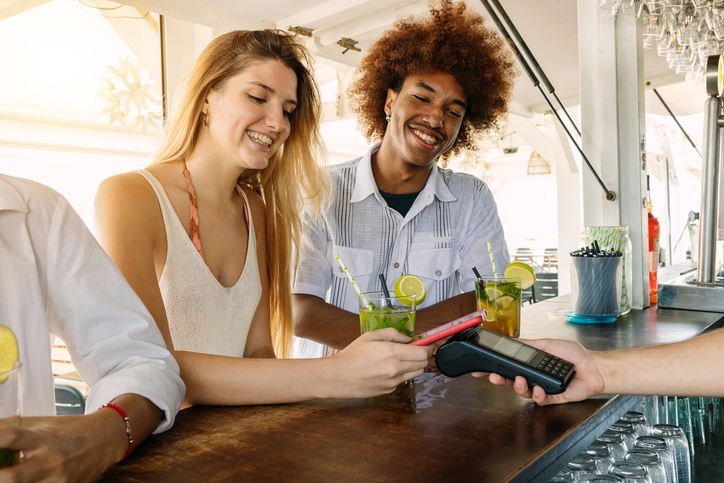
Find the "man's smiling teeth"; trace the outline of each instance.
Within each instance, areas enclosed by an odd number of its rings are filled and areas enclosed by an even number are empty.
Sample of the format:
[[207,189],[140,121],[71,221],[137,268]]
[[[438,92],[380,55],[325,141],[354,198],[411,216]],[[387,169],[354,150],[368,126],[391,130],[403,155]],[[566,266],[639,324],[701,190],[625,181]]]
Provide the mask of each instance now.
[[426,134],[421,131],[416,129],[412,129],[412,132],[419,137],[428,144],[432,145],[437,144],[438,140],[438,139],[432,136]]
[[273,140],[267,136],[264,135],[259,133],[247,131],[247,135],[253,140],[257,142],[266,146],[270,146],[273,142]]

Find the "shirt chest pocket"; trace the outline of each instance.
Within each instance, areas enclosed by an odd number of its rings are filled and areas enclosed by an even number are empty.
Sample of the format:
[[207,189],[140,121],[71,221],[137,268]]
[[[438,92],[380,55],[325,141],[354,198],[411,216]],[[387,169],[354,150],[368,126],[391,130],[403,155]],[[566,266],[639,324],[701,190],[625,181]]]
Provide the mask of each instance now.
[[457,247],[452,248],[432,249],[415,250],[410,252],[408,263],[410,273],[420,276],[425,281],[426,286],[430,287],[429,283],[445,280],[453,275],[459,268],[461,264],[461,258]]
[[[367,292],[371,290],[368,287],[373,269],[374,258],[374,254],[373,250],[358,249],[333,245],[332,251],[329,255],[336,283],[342,283],[349,284],[347,277],[336,258],[337,253],[347,268],[350,276],[354,278],[356,284],[362,292]],[[349,311],[355,312],[358,310],[357,299],[357,294],[355,290],[347,290],[347,295],[343,308]]]

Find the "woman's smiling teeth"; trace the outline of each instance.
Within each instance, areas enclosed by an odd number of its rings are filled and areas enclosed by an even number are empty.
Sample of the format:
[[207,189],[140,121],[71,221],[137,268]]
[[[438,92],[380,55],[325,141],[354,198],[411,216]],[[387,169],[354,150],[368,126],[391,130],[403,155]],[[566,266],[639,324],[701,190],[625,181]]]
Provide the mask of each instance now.
[[419,130],[412,128],[411,131],[418,137],[428,144],[433,145],[437,144],[439,141],[436,137],[432,136],[429,135]]
[[265,146],[269,147],[274,142],[271,138],[263,134],[258,133],[250,131],[247,131],[247,135],[254,141]]

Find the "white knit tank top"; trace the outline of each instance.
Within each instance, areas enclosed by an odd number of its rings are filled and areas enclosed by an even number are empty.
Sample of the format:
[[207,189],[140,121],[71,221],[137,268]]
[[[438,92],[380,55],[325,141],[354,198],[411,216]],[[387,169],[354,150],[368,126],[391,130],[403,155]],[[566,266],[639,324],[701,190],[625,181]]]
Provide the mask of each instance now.
[[[210,354],[243,357],[247,337],[251,322],[261,297],[261,285],[258,267],[254,226],[249,209],[247,257],[243,271],[235,285],[227,288],[220,284],[203,260],[180,221],[162,185],[151,173],[145,170],[134,171],[144,176],[153,188],[159,201],[167,234],[167,254],[163,271],[159,284],[168,320],[171,337],[175,349]],[[248,207],[248,200],[242,190],[238,190],[244,198]]]

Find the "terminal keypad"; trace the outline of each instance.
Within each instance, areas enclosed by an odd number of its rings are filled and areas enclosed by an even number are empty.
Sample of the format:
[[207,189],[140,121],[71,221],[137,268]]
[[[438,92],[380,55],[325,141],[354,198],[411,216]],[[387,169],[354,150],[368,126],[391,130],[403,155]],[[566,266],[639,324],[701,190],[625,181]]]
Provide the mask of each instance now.
[[546,354],[536,368],[562,380],[564,379],[573,366],[574,365],[551,354]]

